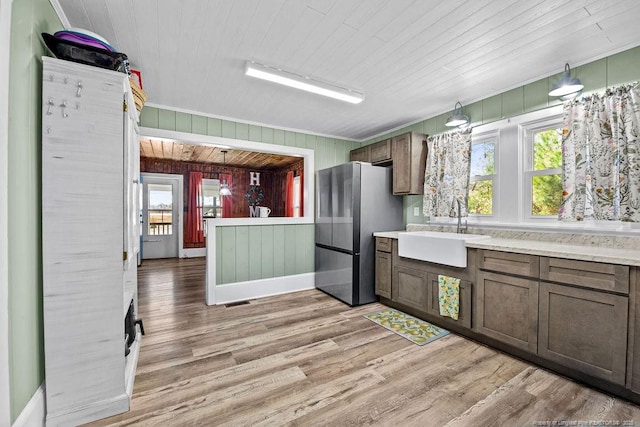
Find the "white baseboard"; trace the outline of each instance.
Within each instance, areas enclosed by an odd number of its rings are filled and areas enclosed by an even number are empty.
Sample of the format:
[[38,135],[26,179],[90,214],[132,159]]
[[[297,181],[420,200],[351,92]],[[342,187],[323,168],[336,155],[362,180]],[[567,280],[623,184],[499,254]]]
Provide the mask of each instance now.
[[215,286],[215,301],[212,303],[217,305],[234,302],[294,292],[311,289],[315,288],[315,273],[301,274],[249,281],[232,283]]
[[206,248],[184,248],[181,252],[180,257],[182,258],[186,258],[205,257],[206,255]]
[[45,426],[46,411],[45,394],[45,386],[43,382],[35,392],[20,414],[12,425],[12,427],[38,427]]

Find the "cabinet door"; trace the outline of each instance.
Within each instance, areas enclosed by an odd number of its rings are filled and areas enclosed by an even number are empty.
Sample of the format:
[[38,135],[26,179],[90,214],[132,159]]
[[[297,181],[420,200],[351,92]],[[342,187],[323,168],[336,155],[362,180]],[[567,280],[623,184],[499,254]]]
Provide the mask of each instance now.
[[370,146],[367,146],[356,149],[350,151],[350,161],[370,162]]
[[538,281],[487,272],[479,271],[477,275],[476,294],[475,325],[479,333],[522,349],[533,352],[537,352],[538,295]]
[[[136,118],[132,111],[126,111],[124,114],[124,178],[124,246],[123,250],[126,255],[124,258],[124,270],[135,269],[137,266],[137,253],[139,252],[140,238],[140,195],[139,191],[140,167],[140,155],[139,138],[137,126],[135,122]],[[135,108],[132,104],[127,108]]]
[[393,154],[393,194],[408,194],[411,189],[411,172],[410,168],[411,160],[411,134],[407,133],[393,138],[392,146]]
[[375,266],[375,294],[390,299],[392,298],[391,286],[392,274],[392,255],[388,252],[376,251]]
[[539,354],[545,358],[593,376],[624,385],[626,368],[628,297],[590,290],[542,282],[540,286]]
[[393,194],[400,195],[419,195],[423,194],[424,186],[424,178],[426,163],[427,150],[426,143],[426,135],[410,132],[394,137],[392,141],[393,177]]
[[471,282],[464,280],[460,280],[459,303],[459,314],[457,320],[440,315],[439,302],[439,293],[438,274],[430,273],[428,275],[428,299],[427,312],[432,315],[441,317],[445,321],[454,323],[467,328],[471,328],[472,285]]
[[400,266],[395,266],[393,270],[394,274],[392,285],[392,300],[405,305],[426,313],[427,307],[427,272]]
[[382,165],[386,164],[391,163],[392,157],[391,143],[391,139],[387,139],[371,145],[370,148],[370,160],[372,164],[377,165]]

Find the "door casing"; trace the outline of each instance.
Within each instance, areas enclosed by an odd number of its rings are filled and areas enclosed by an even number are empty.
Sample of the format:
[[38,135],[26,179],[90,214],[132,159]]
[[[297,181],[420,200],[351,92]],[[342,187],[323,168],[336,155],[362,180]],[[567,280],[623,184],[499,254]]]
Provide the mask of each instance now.
[[[181,258],[185,257],[183,238],[183,181],[183,176],[176,174],[148,173],[145,172],[141,173],[143,186],[149,179],[172,180],[176,180],[178,184],[176,207],[178,215],[178,219],[176,224],[177,230],[176,236],[178,241],[177,244],[177,256]],[[142,228],[147,226],[147,218],[143,218]],[[144,256],[145,249],[144,246],[142,246],[142,252]],[[142,241],[140,245],[144,245],[144,241]]]

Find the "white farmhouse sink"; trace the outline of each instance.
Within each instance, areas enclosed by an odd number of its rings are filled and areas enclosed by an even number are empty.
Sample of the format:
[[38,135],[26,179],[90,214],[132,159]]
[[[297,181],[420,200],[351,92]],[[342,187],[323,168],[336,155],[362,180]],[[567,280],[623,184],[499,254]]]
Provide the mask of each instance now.
[[398,233],[398,253],[400,257],[408,258],[463,268],[467,266],[467,250],[465,244],[466,241],[478,239],[489,239],[490,236],[471,234],[461,234],[442,232],[420,231],[413,232],[402,232]]

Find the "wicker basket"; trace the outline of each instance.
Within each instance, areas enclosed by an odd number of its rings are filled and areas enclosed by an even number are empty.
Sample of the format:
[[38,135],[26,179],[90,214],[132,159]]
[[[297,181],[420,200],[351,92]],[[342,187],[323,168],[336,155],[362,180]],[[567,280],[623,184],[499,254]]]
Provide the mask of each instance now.
[[146,93],[141,89],[133,79],[129,78],[130,85],[133,93],[133,96],[135,101],[136,109],[140,112],[143,106],[146,101],[147,97]]

